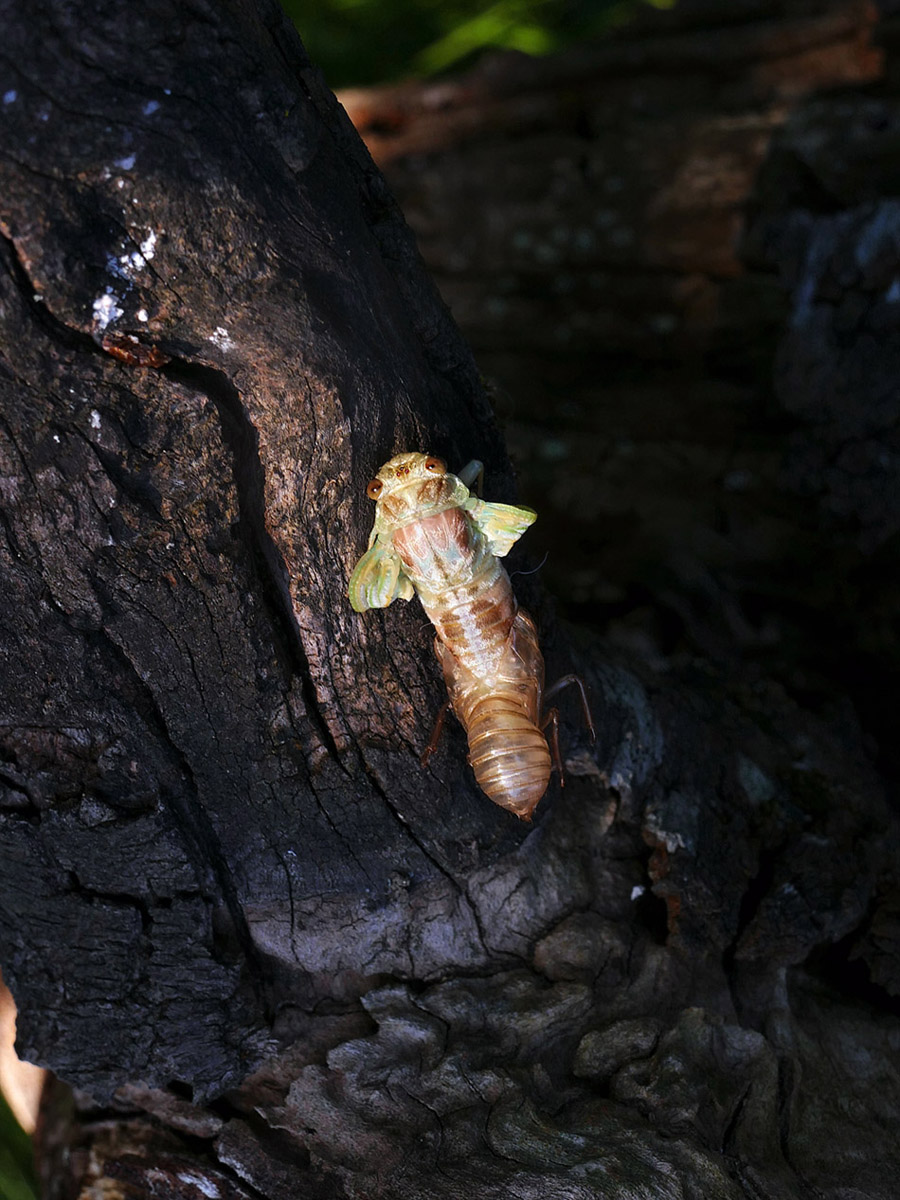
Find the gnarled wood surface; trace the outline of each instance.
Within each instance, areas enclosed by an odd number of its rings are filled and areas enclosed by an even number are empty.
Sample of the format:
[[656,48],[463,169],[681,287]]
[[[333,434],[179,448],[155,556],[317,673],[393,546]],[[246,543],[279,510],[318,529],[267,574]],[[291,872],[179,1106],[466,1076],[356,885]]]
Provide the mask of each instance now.
[[593,751],[568,728],[568,786],[551,790],[532,833],[477,793],[457,729],[423,776],[416,763],[442,692],[421,612],[414,604],[358,619],[343,594],[367,529],[366,477],[395,450],[424,446],[454,462],[485,458],[490,498],[512,499],[512,479],[469,353],[432,287],[384,183],[272,4],[152,1],[140,8],[4,1],[0,131],[0,421],[3,611],[0,737],[0,963],[19,1005],[20,1050],[79,1090],[48,1095],[41,1140],[48,1197],[111,1189],[136,1197],[464,1197],[890,1197],[898,1171],[897,971],[897,830],[850,705],[813,712],[758,671],[732,675],[700,660],[658,675],[640,657],[561,633],[531,580],[517,581],[543,617],[551,676],[575,660],[592,686],[600,736]]

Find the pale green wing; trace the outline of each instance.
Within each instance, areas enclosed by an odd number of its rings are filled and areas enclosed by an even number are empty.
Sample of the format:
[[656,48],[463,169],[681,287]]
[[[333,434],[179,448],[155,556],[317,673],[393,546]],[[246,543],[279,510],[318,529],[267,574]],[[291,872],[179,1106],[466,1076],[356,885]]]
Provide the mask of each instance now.
[[413,586],[401,569],[400,559],[394,551],[376,544],[361,557],[352,574],[348,591],[351,605],[355,611],[362,612],[370,608],[387,607],[396,598],[408,600],[414,596]]
[[518,539],[536,519],[537,515],[533,509],[483,501],[472,495],[463,506],[486,538],[494,555],[501,557],[506,555]]

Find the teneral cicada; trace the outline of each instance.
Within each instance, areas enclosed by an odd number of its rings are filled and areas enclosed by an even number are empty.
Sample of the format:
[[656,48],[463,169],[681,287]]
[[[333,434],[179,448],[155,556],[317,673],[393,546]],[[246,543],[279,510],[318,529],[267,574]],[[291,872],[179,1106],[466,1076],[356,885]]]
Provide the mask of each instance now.
[[549,726],[554,762],[560,767],[556,709],[542,712],[542,700],[572,681],[580,687],[588,728],[594,732],[580,679],[569,675],[544,694],[544,664],[533,619],[517,605],[507,573],[499,561],[537,517],[533,510],[483,501],[468,489],[481,469],[475,462],[457,476],[449,473],[441,459],[415,452],[398,455],[385,464],[368,486],[367,495],[376,502],[376,516],[367,551],[358,562],[350,580],[349,597],[355,611],[387,606],[397,597],[408,601],[416,591],[436,631],[435,648],[449,693],[423,761],[434,751],[446,708],[451,707],[467,732],[470,762],[479,785],[492,801],[527,821],[547,789],[552,763],[545,729]]

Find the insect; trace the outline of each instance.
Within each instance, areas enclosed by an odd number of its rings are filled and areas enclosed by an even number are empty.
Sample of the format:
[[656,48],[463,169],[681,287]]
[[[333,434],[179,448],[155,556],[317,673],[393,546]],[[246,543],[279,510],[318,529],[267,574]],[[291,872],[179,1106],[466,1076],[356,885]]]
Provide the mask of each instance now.
[[595,735],[582,682],[577,676],[566,676],[544,693],[544,664],[533,619],[516,604],[509,578],[500,560],[537,517],[532,509],[485,502],[468,490],[481,471],[481,464],[473,461],[457,476],[448,472],[442,459],[412,451],[391,458],[368,484],[367,495],[376,502],[376,515],[367,550],[354,568],[349,585],[350,604],[358,612],[390,605],[396,598],[410,600],[416,592],[436,631],[435,649],[450,697],[439,714],[423,765],[435,750],[448,706],[467,730],[470,763],[480,788],[496,803],[527,821],[547,789],[552,766],[550,747],[543,731],[549,726],[553,758],[563,780],[558,743],[558,715],[555,708],[542,712],[542,701],[571,682],[578,686],[590,735]]

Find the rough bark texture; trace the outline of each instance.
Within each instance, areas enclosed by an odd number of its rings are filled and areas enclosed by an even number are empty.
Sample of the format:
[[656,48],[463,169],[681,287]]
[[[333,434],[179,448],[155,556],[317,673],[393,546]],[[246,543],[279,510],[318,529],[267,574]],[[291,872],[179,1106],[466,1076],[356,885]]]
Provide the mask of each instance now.
[[[47,1195],[287,1197],[784,1198],[892,1197],[898,1170],[898,833],[851,704],[837,701],[814,711],[756,668],[737,673],[696,658],[664,674],[613,644],[564,639],[543,608],[551,677],[575,658],[592,686],[600,735],[594,751],[567,728],[568,786],[552,789],[531,832],[476,792],[456,729],[424,776],[416,764],[442,691],[421,612],[414,604],[358,619],[344,601],[347,574],[366,539],[365,479],[392,451],[424,446],[456,462],[485,458],[490,498],[512,498],[511,477],[469,354],[430,283],[384,183],[278,13],[267,2],[73,6],[4,2],[0,166],[0,420],[3,610],[0,740],[0,962],[20,1007],[20,1050],[78,1088],[48,1095],[41,1138]],[[830,257],[802,267],[811,337],[796,319],[781,360],[803,375],[791,401],[823,412],[800,356],[853,348],[826,332],[838,305],[815,293]],[[869,212],[797,217],[784,196],[761,216],[802,250],[812,228],[853,248]],[[889,335],[863,358],[889,363]]]

